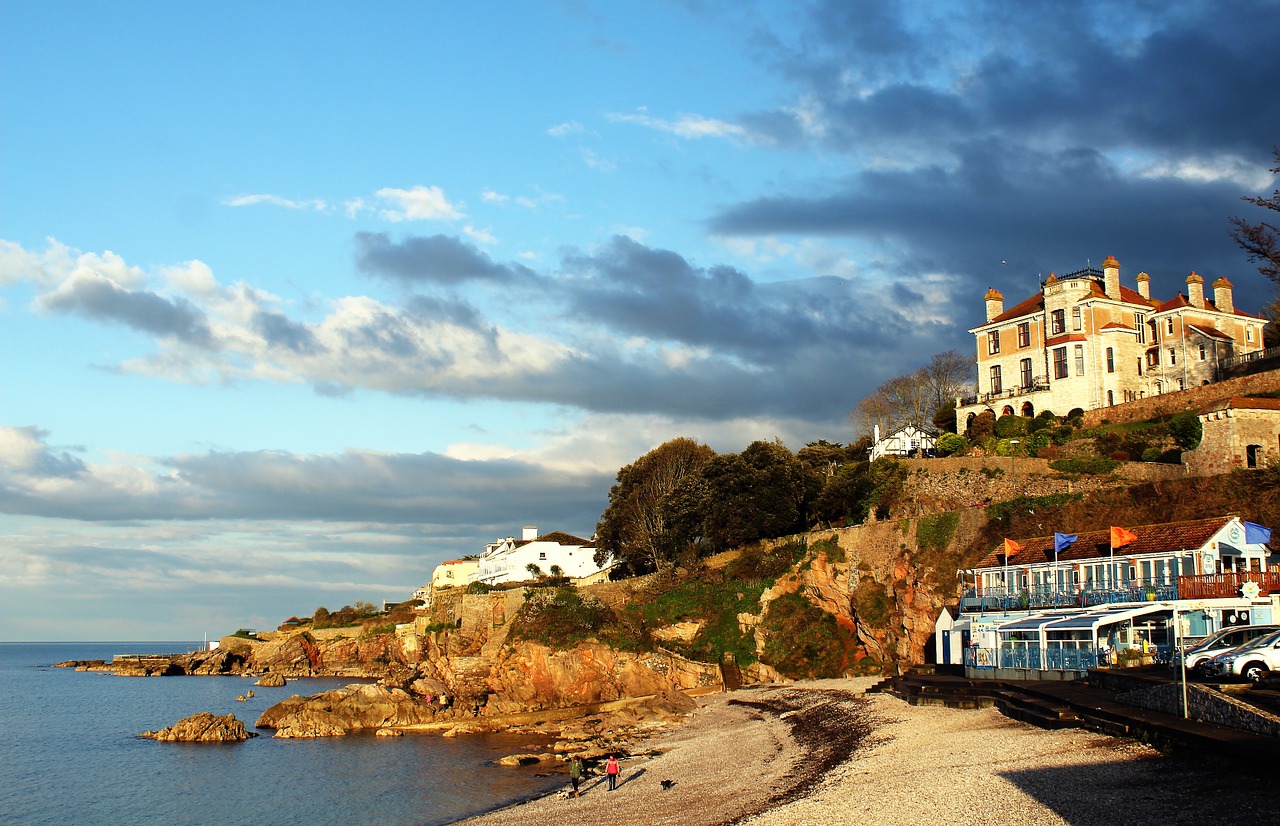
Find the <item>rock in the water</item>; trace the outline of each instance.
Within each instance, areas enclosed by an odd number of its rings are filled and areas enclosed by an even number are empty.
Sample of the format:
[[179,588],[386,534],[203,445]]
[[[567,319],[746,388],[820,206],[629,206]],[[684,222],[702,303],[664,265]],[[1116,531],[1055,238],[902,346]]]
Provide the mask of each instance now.
[[278,729],[276,737],[310,737],[331,736],[355,731],[430,722],[434,719],[434,712],[424,699],[401,690],[378,685],[365,684],[348,686],[307,697],[295,695],[268,708],[256,722],[259,727]]
[[282,675],[275,673],[267,673],[255,682],[255,685],[262,687],[282,687],[286,685],[287,681]]
[[166,742],[240,742],[259,735],[247,730],[244,724],[231,714],[216,716],[209,712],[201,712],[182,720],[170,727],[157,731],[148,731],[139,736]]
[[395,729],[383,728],[379,728],[375,733],[376,736],[381,737],[399,737],[403,736],[403,732]]

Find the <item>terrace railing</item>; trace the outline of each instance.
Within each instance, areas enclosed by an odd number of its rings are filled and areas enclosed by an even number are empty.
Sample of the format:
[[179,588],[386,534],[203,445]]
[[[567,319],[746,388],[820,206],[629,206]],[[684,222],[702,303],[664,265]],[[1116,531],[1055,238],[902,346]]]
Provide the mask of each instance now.
[[1245,572],[1178,577],[1178,593],[1181,599],[1203,599],[1239,597],[1246,582],[1258,583],[1260,596],[1280,592],[1280,571],[1251,571]]
[[1170,600],[1178,598],[1178,585],[1168,582],[1133,579],[1119,582],[1113,586],[1096,584],[1072,585],[1063,587],[1045,586],[1005,589],[999,588],[965,589],[961,603],[962,612],[1033,610],[1052,608],[1089,607],[1104,604]]

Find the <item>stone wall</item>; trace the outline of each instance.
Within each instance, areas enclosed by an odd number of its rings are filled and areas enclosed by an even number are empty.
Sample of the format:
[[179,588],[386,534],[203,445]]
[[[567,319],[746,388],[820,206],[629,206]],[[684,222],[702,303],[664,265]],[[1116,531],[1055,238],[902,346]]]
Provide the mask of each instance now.
[[1084,415],[1084,426],[1093,427],[1105,421],[1120,423],[1146,420],[1160,416],[1170,415],[1186,410],[1198,410],[1233,397],[1255,395],[1280,390],[1280,369],[1226,380],[1214,384],[1191,387],[1186,390],[1148,397],[1134,401],[1088,411]]
[[1196,450],[1184,452],[1183,459],[1189,475],[1203,476],[1229,473],[1247,467],[1247,450],[1249,445],[1259,445],[1261,449],[1255,464],[1260,467],[1280,461],[1280,453],[1277,449],[1277,437],[1280,433],[1280,410],[1246,409],[1221,410],[1202,415],[1203,438]]
[[[1271,737],[1280,736],[1280,717],[1269,713],[1213,689],[1193,683],[1187,685],[1187,702],[1188,716],[1193,720],[1249,731]],[[1182,685],[1174,682],[1153,681],[1113,672],[1091,672],[1088,682],[1116,693],[1116,699],[1127,704],[1178,717],[1183,715]]]

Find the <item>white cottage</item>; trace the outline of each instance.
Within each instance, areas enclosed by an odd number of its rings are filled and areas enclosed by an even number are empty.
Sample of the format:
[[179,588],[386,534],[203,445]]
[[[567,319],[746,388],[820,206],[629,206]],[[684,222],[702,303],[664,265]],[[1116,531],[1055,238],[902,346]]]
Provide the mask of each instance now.
[[933,427],[907,424],[890,433],[882,438],[878,424],[873,428],[873,443],[869,457],[871,461],[888,456],[903,457],[914,456],[921,457],[934,450],[939,432]]
[[[539,536],[536,527],[525,526],[520,540],[508,537],[486,545],[485,552],[479,557],[476,571],[471,575],[470,580],[493,584],[534,579],[538,574],[553,575],[553,567],[557,568],[562,576],[575,580],[593,576],[610,567],[611,561],[602,566],[595,562],[596,547],[593,542],[559,531]],[[530,565],[537,567],[532,572]]]

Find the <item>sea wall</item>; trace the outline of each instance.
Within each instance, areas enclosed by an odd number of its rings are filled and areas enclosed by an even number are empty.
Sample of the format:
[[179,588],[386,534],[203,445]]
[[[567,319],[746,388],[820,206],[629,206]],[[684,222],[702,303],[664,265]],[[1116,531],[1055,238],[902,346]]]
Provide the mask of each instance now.
[[[1187,685],[1187,711],[1190,718],[1200,721],[1274,737],[1280,736],[1280,718],[1214,689],[1192,683]],[[1114,692],[1116,699],[1127,704],[1179,717],[1183,716],[1183,701],[1182,686],[1177,682],[1150,681],[1135,675],[1126,675],[1113,672],[1090,672],[1089,683]]]

